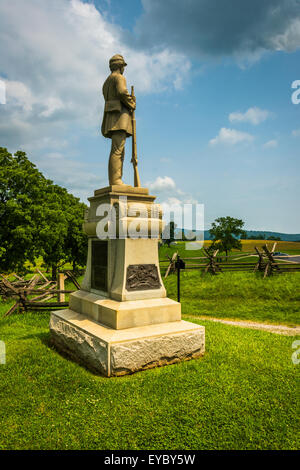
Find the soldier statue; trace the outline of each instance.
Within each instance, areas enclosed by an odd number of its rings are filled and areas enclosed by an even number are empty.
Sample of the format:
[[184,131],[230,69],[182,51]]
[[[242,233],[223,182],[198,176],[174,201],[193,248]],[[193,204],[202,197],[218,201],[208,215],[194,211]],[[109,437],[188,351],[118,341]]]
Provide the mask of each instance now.
[[132,136],[133,132],[133,119],[134,111],[136,106],[135,97],[128,92],[125,78],[123,75],[126,64],[122,55],[117,54],[112,57],[109,62],[111,73],[106,80],[103,86],[103,94],[105,101],[103,120],[101,130],[104,137],[111,139],[111,148],[108,167],[109,181],[109,185],[120,185],[124,184],[122,180],[124,155],[126,138]]

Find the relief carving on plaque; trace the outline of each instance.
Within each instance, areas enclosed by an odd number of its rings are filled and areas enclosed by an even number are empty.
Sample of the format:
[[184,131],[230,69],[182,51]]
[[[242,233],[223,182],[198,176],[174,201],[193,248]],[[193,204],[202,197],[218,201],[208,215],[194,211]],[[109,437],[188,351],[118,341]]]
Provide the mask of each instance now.
[[158,289],[161,287],[157,267],[155,264],[140,264],[136,265],[129,265],[127,268],[126,289],[129,291],[135,290]]

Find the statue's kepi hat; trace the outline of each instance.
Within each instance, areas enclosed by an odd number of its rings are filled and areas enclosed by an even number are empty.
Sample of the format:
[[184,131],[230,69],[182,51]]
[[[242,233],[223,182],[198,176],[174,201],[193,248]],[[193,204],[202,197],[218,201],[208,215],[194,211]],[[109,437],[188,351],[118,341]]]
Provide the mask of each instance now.
[[109,61],[109,65],[118,64],[125,66],[127,65],[127,64],[124,59],[122,55],[118,54],[115,54]]

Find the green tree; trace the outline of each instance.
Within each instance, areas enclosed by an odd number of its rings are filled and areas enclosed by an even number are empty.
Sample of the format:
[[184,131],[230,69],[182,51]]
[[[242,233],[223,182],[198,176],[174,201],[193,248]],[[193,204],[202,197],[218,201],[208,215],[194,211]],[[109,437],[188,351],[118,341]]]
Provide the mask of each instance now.
[[165,243],[169,246],[171,245],[169,244],[175,240],[175,230],[176,226],[175,222],[171,220],[165,227],[163,233],[162,237]]
[[80,202],[79,199],[68,193],[68,207],[67,211],[68,219],[68,230],[65,241],[65,248],[67,255],[67,260],[73,264],[73,270],[75,270],[77,265],[81,266],[85,265],[87,257],[87,250],[88,242],[87,237],[82,228],[84,213],[87,208],[85,204]]
[[86,206],[64,189],[45,178],[32,162],[31,163],[24,152],[18,152],[13,156],[4,148],[0,148],[0,271],[19,270],[23,269],[25,261],[30,260],[33,264],[36,257],[42,256],[46,265],[52,269],[52,277],[56,278],[56,271],[60,264],[70,260],[74,266],[85,263],[87,243],[86,237],[82,231],[83,214]]
[[52,279],[56,278],[57,271],[59,267],[67,262],[71,262],[74,268],[78,265],[82,265],[86,263],[87,243],[87,238],[82,229],[84,210],[88,207],[84,204],[79,202],[79,199],[68,193],[66,189],[57,185],[51,184],[47,188],[44,194],[44,210],[42,216],[39,221],[40,229],[40,236],[41,254],[47,267],[52,269]]
[[228,257],[228,253],[234,248],[241,250],[242,246],[240,239],[245,236],[245,231],[243,230],[244,222],[240,219],[236,219],[229,216],[217,218],[212,224],[212,228],[209,230],[212,241],[213,247],[220,250],[220,252],[226,252],[226,258]]
[[14,157],[4,148],[0,147],[0,261],[0,270],[5,271],[17,269],[22,270],[25,259],[34,262],[34,258],[38,255],[38,244],[36,243],[39,236],[36,223],[42,210],[42,204],[40,196],[43,192],[46,185],[46,180],[43,176],[27,158],[24,152],[17,152]]

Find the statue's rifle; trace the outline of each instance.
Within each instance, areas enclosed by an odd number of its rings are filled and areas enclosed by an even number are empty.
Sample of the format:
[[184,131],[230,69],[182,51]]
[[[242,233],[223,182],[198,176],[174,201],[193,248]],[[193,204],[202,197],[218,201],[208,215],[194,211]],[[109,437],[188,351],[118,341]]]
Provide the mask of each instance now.
[[[135,112],[133,109],[132,114],[132,157],[131,161],[133,165],[134,169],[134,186],[136,187],[141,187],[140,180],[138,169],[137,151],[136,138],[136,127]],[[134,99],[134,88],[132,85],[131,90],[131,95]]]

